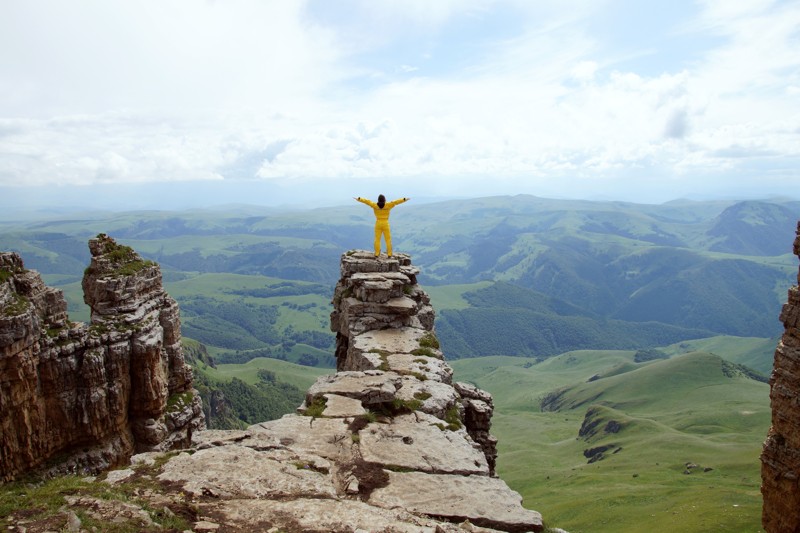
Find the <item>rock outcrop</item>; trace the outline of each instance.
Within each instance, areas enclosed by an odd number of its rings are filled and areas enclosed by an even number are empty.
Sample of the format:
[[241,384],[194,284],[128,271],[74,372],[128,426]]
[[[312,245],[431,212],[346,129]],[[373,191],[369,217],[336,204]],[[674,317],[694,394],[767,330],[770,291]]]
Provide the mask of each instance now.
[[37,272],[25,269],[21,259],[16,253],[0,253],[0,480],[8,481],[27,471],[45,468],[53,472],[96,472],[128,461],[133,453],[188,447],[193,433],[205,426],[199,397],[192,387],[192,372],[183,359],[178,305],[162,288],[160,268],[154,263],[142,260],[131,248],[119,245],[112,239],[102,234],[89,242],[92,259],[83,279],[84,299],[91,308],[91,325],[68,321],[67,305],[61,291],[46,286]]
[[489,433],[492,410],[492,396],[469,384],[452,383],[452,370],[444,361],[434,331],[434,313],[427,295],[416,282],[417,270],[406,255],[377,259],[367,252],[347,252],[341,260],[342,277],[335,290],[331,327],[337,334],[337,374],[320,377],[309,390],[299,412],[240,431],[204,431],[194,435],[196,452],[179,454],[165,463],[157,477],[190,498],[201,514],[224,531],[322,531],[331,532],[376,531],[444,533],[462,531],[542,531],[540,513],[523,508],[520,496],[494,475],[495,440]]
[[[762,485],[761,490],[763,498],[762,524],[768,533],[800,532],[800,399],[800,321],[800,288],[796,285],[789,289],[787,302],[783,307],[780,318],[784,325],[785,330],[775,352],[774,365],[770,380],[770,395],[772,414],[772,423],[762,451]],[[793,248],[794,254],[800,256],[800,224],[799,222]]]

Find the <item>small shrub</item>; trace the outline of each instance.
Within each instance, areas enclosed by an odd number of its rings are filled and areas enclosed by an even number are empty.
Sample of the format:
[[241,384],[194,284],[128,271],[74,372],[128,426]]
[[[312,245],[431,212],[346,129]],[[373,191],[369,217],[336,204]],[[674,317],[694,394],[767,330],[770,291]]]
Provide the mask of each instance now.
[[438,350],[440,348],[440,344],[438,340],[434,334],[428,331],[419,341],[420,347],[423,348],[433,348]]
[[429,392],[425,391],[419,391],[414,394],[415,399],[423,401],[428,399],[432,396]]
[[102,322],[95,322],[89,326],[89,334],[95,336],[100,336],[104,334],[109,332],[109,329],[106,323]]
[[392,400],[392,406],[394,410],[401,411],[415,411],[422,407],[423,402],[417,399],[409,400],[405,400],[397,398]]
[[13,292],[13,301],[5,305],[2,310],[2,314],[8,317],[19,316],[28,310],[29,304],[28,299],[21,295]]
[[318,396],[310,405],[306,407],[304,414],[305,416],[309,416],[313,418],[322,417],[327,403],[327,399],[323,396]]
[[457,406],[453,406],[446,412],[444,420],[447,422],[446,428],[452,431],[456,431],[462,428],[462,425]]
[[193,402],[194,394],[190,391],[185,391],[187,392],[173,394],[168,399],[166,408],[166,412],[170,413],[180,411]]
[[424,347],[426,348],[418,348],[411,351],[412,355],[429,357],[434,358],[440,358],[431,348]]

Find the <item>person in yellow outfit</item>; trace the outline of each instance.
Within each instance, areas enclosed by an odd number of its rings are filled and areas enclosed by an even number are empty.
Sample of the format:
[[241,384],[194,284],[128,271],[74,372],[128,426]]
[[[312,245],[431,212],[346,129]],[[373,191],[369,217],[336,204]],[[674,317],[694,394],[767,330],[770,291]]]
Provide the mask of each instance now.
[[409,198],[402,198],[387,203],[383,194],[380,193],[377,204],[365,198],[357,197],[354,199],[371,207],[372,207],[376,218],[375,229],[374,249],[376,258],[380,255],[381,249],[381,238],[382,234],[386,244],[388,257],[392,257],[392,246],[389,220],[390,210],[394,207],[409,200]]

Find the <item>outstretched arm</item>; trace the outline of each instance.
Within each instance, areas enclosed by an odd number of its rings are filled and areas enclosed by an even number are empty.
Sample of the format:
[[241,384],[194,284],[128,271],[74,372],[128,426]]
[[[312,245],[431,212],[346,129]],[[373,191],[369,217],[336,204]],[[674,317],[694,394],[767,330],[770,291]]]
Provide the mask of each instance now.
[[354,199],[369,206],[373,208],[377,208],[379,206],[373,202],[367,199],[360,197],[355,197]]
[[395,206],[410,200],[410,198],[404,197],[405,198],[398,199],[393,201],[386,204],[387,207],[391,208]]

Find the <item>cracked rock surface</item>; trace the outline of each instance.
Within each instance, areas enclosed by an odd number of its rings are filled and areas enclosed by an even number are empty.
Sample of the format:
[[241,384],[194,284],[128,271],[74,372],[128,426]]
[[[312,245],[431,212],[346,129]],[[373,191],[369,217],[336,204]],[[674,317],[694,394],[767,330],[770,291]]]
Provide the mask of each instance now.
[[[337,335],[337,373],[319,378],[309,389],[298,412],[240,430],[209,430],[193,432],[191,446],[168,454],[151,451],[133,456],[130,468],[106,474],[102,484],[135,496],[130,504],[110,506],[81,497],[73,499],[52,529],[68,528],[72,515],[95,509],[104,520],[124,519],[137,530],[161,530],[146,521],[147,514],[160,519],[175,513],[192,523],[192,532],[336,532],[478,533],[543,531],[541,514],[523,507],[521,497],[495,475],[496,440],[490,433],[493,404],[491,395],[467,383],[452,383],[452,370],[445,361],[434,331],[434,310],[416,278],[419,272],[406,255],[376,258],[370,252],[352,251],[341,256],[341,278],[335,289],[330,327]],[[111,284],[102,290],[123,302],[128,284]],[[106,313],[109,309],[98,305],[96,313]]]
[[356,530],[417,532],[494,531],[542,531],[540,513],[523,508],[520,496],[494,475],[496,439],[490,435],[492,396],[469,384],[452,384],[452,370],[444,360],[434,330],[433,312],[428,296],[416,282],[417,270],[406,255],[377,259],[369,252],[354,251],[342,255],[340,280],[335,289],[330,329],[337,333],[337,373],[319,378],[309,389],[298,413],[255,425],[243,431],[205,431],[195,435],[195,452],[180,454],[166,463],[158,479],[175,485],[200,502],[202,514],[214,518],[224,531],[240,531],[258,524],[263,530],[352,532]]

